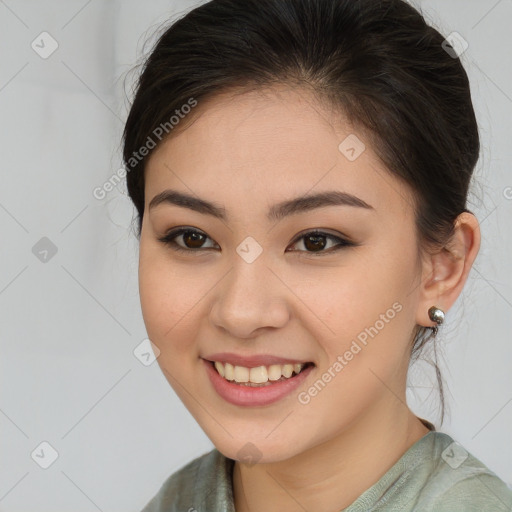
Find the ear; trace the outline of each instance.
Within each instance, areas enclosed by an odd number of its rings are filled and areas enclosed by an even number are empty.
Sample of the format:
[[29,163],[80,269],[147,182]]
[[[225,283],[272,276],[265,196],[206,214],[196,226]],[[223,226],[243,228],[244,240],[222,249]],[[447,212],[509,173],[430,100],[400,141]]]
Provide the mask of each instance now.
[[420,288],[418,307],[416,314],[416,323],[421,326],[430,327],[438,325],[428,317],[428,311],[430,307],[435,306],[446,312],[450,309],[462,291],[472,266],[480,247],[480,230],[478,221],[474,215],[468,212],[464,212],[457,217],[454,227],[454,235],[447,245],[437,253],[431,254],[424,258],[422,273],[422,281]]

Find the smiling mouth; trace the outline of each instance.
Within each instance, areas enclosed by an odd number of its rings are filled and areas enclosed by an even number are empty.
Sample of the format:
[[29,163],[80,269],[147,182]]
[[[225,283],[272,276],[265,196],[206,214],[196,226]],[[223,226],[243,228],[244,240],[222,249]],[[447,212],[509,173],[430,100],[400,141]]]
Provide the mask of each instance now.
[[276,364],[267,366],[260,366],[251,368],[240,366],[234,366],[229,363],[224,363],[217,361],[208,361],[215,369],[219,375],[229,382],[243,386],[258,387],[270,386],[274,383],[291,379],[301,373],[305,369],[315,365],[311,362],[303,363]]

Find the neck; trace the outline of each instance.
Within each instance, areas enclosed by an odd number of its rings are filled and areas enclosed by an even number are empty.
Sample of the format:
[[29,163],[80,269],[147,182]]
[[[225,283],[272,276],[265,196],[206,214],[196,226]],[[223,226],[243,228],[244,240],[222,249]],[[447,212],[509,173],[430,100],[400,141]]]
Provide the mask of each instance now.
[[378,481],[400,458],[412,445],[427,434],[429,430],[401,401],[392,412],[388,409],[386,414],[369,413],[332,439],[284,461],[247,466],[236,460],[233,471],[233,487],[236,512],[249,512],[254,510],[301,512],[305,510],[314,510],[318,512],[330,512],[342,510],[350,505],[366,490]]

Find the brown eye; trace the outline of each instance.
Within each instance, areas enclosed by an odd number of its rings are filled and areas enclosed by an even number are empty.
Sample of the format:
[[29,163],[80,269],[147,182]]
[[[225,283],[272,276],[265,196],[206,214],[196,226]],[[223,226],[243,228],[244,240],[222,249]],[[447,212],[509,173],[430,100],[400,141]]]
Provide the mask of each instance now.
[[204,242],[206,237],[202,234],[194,231],[185,231],[183,234],[183,240],[185,244],[188,248],[200,248]]
[[[200,253],[216,247],[204,245],[207,240],[212,240],[204,233],[192,228],[176,228],[157,240],[169,246],[174,250],[179,252]],[[305,250],[291,251],[315,255],[319,255],[330,254],[340,249],[357,245],[354,243],[337,236],[332,235],[321,231],[310,231],[297,238],[292,245],[297,245],[301,240],[304,245]],[[328,248],[329,242],[336,242]],[[181,236],[182,242],[177,242]]]
[[307,249],[314,251],[323,249],[326,245],[326,236],[313,235],[309,235],[304,237],[304,244]]
[[[180,228],[169,231],[164,237],[157,239],[167,245],[171,246],[172,249],[177,251],[192,252],[200,252],[200,250],[209,249],[213,247],[204,247],[204,242],[210,238],[203,233],[195,229],[189,228]],[[174,240],[182,237],[182,243],[178,243]]]
[[[319,231],[311,231],[297,238],[293,245],[295,245],[302,241],[305,248],[305,250],[298,252],[304,252],[319,255],[329,254],[345,247],[355,246],[356,244],[340,237]],[[329,241],[338,242],[324,250],[328,244]]]

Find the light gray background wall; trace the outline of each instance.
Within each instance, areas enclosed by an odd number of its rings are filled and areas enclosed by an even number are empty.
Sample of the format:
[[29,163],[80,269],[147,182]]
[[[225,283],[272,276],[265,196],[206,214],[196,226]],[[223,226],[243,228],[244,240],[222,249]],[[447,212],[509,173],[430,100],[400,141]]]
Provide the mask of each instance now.
[[[137,242],[129,228],[133,212],[123,183],[101,200],[93,198],[93,188],[102,185],[121,165],[119,140],[127,109],[122,80],[141,54],[143,42],[163,20],[199,4],[192,1],[0,0],[0,117],[1,121],[0,256],[0,448],[0,510],[9,512],[90,511],[140,511],[169,474],[213,446],[177,398],[156,364],[144,366],[132,351],[146,338],[137,291]],[[482,224],[483,245],[463,297],[449,313],[441,338],[441,367],[448,386],[447,398],[451,413],[442,428],[512,485],[512,342],[512,308],[511,237],[512,189],[510,126],[512,107],[511,43],[512,2],[508,0],[425,0],[417,4],[445,35],[457,30],[470,44],[463,58],[471,79],[483,146],[472,207]],[[417,414],[436,422],[437,396],[433,371],[423,363],[411,369],[410,403]],[[40,43],[42,31],[47,31],[59,46],[46,60],[30,47],[34,40],[40,53],[52,49],[49,37]],[[47,441],[59,456],[46,470],[40,466],[51,462],[51,448],[40,444]]]

